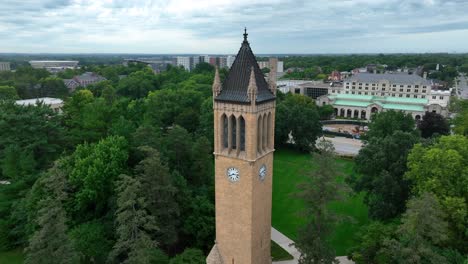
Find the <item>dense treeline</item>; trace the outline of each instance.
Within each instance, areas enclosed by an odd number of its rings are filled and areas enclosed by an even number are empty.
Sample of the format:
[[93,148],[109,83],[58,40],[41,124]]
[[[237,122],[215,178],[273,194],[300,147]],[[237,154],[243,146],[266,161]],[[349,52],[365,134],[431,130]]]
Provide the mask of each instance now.
[[[105,76],[107,80],[63,96],[65,104],[60,115],[43,105],[22,107],[12,102],[23,92],[22,88],[52,78],[47,72],[26,67],[16,72],[0,75],[0,179],[10,184],[0,184],[0,250],[24,247],[27,263],[202,263],[214,240],[213,120],[211,88],[215,69],[208,64],[199,64],[193,72],[187,72],[181,68],[169,67],[167,71],[156,75],[144,65],[134,64],[128,66],[90,66],[86,68]],[[416,128],[412,117],[392,111],[374,116],[366,144],[356,160],[359,177],[352,177],[347,181],[357,191],[365,191],[370,214],[375,221],[364,229],[357,248],[350,253],[358,263],[396,263],[408,257],[399,253],[399,249],[417,253],[416,257],[453,261],[466,254],[466,225],[467,178],[466,169],[468,143],[465,136],[439,136],[448,134],[448,124],[445,119],[431,113],[426,114]],[[288,144],[302,151],[310,151],[321,132],[320,120],[330,114],[330,109],[317,107],[312,99],[299,95],[278,93],[275,132],[277,146]],[[466,135],[466,101],[459,101],[452,106],[459,111],[454,129],[458,134]],[[411,224],[422,213],[437,222],[427,222],[427,229],[419,230]],[[333,174],[322,170],[323,175],[331,185]],[[312,196],[320,194],[310,185],[305,191]],[[62,72],[63,79],[77,72]],[[324,157],[323,164],[333,167],[329,159]],[[220,74],[223,79],[227,72],[223,69]],[[432,170],[434,163],[442,170]],[[437,157],[448,157],[449,163]],[[424,255],[428,250],[437,255]],[[439,235],[430,238],[427,232]],[[303,240],[301,244],[306,245],[311,241]],[[326,243],[326,232],[321,236]],[[413,248],[424,248],[422,253]]]
[[[423,71],[429,72],[436,69],[437,64],[439,64],[439,71],[429,75],[429,78],[437,79],[451,83],[458,74],[457,69],[458,71],[468,73],[468,54],[392,54],[358,55],[321,55],[299,56],[289,56],[280,58],[284,61],[284,69],[293,68],[292,72],[286,74],[283,78],[300,79],[323,79],[334,70],[343,71],[350,71],[356,68],[364,67],[369,64],[387,65],[387,70],[393,71],[399,68],[414,68],[419,66],[423,66]],[[377,70],[383,70],[383,67]]]
[[437,114],[428,112],[417,125],[411,115],[393,111],[375,114],[369,126],[369,132],[366,137],[366,143],[356,158],[356,169],[358,173],[346,179],[355,191],[365,193],[365,202],[369,208],[369,215],[373,221],[362,229],[355,246],[349,252],[350,257],[357,263],[465,263],[468,252],[466,228],[468,224],[467,204],[468,198],[468,173],[466,166],[468,155],[468,138],[463,135],[462,123],[456,125],[455,131],[462,135],[448,135],[450,130],[447,120]]
[[[64,94],[65,103],[60,114],[43,105],[22,107],[13,103],[20,90],[21,76],[30,76],[30,83],[51,78],[47,72],[26,67],[2,77],[1,81],[11,84],[0,89],[0,158],[1,170],[0,179],[9,183],[0,185],[0,250],[25,247],[26,263],[89,263],[188,263],[202,263],[214,240],[215,221],[214,216],[213,119],[211,89],[215,69],[208,64],[201,64],[190,73],[181,68],[169,67],[167,72],[156,75],[145,65],[134,64],[129,66],[91,66],[87,68],[105,76],[108,80],[83,88],[79,88],[68,96]],[[291,130],[298,149],[308,150],[321,131],[318,109],[312,100],[303,96],[278,94],[278,113],[281,119],[295,117],[291,128],[284,124],[277,127],[279,145],[288,143],[288,134]],[[66,71],[60,75],[71,75],[77,72]],[[307,125],[307,131],[300,129],[300,124]],[[222,69],[220,74],[223,79],[227,72]]]

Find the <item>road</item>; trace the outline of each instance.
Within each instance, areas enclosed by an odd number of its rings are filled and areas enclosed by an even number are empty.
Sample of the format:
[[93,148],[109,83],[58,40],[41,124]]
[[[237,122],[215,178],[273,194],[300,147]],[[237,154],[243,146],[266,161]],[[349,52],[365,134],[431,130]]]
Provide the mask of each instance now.
[[[335,148],[335,152],[339,155],[356,156],[361,148],[363,144],[361,140],[347,138],[341,137],[337,137],[331,138],[325,137],[325,139],[332,142]],[[317,138],[317,143],[321,140],[323,140],[323,138],[319,138],[318,140]]]
[[460,76],[455,80],[459,80],[459,83],[455,85],[457,90],[456,92],[458,97],[464,99],[468,99],[468,79],[466,75],[464,75],[460,74]]

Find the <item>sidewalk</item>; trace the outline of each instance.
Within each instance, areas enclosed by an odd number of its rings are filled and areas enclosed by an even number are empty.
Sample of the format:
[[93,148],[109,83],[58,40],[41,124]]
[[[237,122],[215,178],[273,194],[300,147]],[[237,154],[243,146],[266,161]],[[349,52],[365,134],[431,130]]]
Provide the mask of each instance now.
[[[297,264],[300,256],[300,254],[296,248],[292,245],[291,244],[295,242],[293,241],[284,235],[274,228],[272,226],[271,231],[271,239],[293,256],[294,258],[293,260],[283,261],[274,262],[272,263],[279,264]],[[348,260],[346,256],[341,256],[336,258],[340,261],[340,264],[354,264],[354,262],[350,260]]]

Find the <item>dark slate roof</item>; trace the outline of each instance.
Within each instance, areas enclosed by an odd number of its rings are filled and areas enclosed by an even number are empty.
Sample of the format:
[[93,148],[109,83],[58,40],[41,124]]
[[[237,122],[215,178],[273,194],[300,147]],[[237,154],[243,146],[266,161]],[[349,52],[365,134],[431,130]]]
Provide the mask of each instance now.
[[222,89],[219,95],[214,99],[217,101],[221,101],[241,103],[250,103],[247,92],[252,66],[254,67],[255,79],[256,79],[257,91],[256,103],[260,103],[270,101],[275,99],[275,95],[269,90],[269,86],[259,66],[247,40],[247,33],[244,33],[244,40],[227,76],[222,85]]

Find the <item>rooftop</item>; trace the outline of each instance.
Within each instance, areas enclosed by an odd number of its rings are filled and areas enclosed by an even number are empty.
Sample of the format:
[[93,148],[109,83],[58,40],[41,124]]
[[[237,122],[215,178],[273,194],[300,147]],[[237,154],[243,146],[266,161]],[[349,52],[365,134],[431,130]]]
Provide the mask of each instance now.
[[387,80],[391,83],[400,84],[420,84],[431,85],[430,81],[419,76],[420,75],[411,74],[413,75],[403,73],[389,74],[391,73],[378,74],[364,73],[360,73],[345,79],[345,82],[359,82],[376,83],[383,80]]
[[251,73],[253,67],[257,90],[256,102],[259,103],[274,100],[276,96],[269,90],[269,86],[260,68],[259,67],[255,57],[247,40],[247,31],[244,34],[244,40],[226,78],[221,87],[221,91],[215,100],[220,101],[243,103],[248,103],[250,102],[247,91]]
[[377,104],[381,106],[385,109],[390,109],[408,111],[424,111],[424,106],[428,104],[428,99],[410,98],[390,97],[386,97],[363,95],[341,94],[331,95],[328,97],[331,99],[335,99],[334,105],[357,107],[366,107],[373,104]]
[[41,102],[47,105],[51,105],[62,104],[63,102],[63,100],[57,98],[43,97],[44,98],[39,98],[22,100],[18,100],[17,99],[16,104],[25,106],[28,105],[35,105],[38,103],[36,102]]

